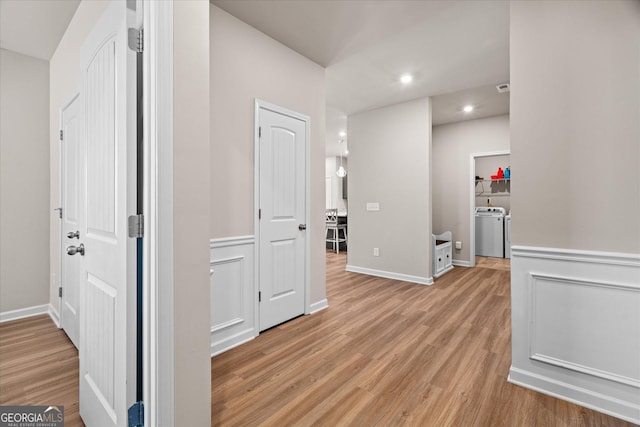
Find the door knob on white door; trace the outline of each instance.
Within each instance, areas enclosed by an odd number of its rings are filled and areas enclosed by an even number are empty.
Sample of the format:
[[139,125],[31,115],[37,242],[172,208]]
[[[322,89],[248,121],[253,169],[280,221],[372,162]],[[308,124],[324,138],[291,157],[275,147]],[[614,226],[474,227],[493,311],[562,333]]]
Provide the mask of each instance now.
[[307,226],[306,228],[306,224],[299,224],[298,228],[300,229],[298,230],[306,230]]
[[78,230],[74,232],[68,232],[67,234],[67,238],[71,239],[74,238],[78,238],[78,240],[80,235]]
[[74,255],[77,253],[78,253],[82,256],[84,256],[85,252],[85,249],[83,244],[82,243],[78,246],[68,246],[66,250],[68,255]]

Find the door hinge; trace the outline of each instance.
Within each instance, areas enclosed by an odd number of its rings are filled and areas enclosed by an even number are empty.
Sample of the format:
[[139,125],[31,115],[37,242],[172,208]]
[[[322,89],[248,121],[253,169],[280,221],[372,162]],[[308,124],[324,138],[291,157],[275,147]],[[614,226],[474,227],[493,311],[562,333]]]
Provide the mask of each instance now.
[[129,216],[128,221],[128,233],[130,238],[140,238],[144,237],[144,218],[142,214],[134,215]]
[[260,208],[258,213],[259,215],[259,219],[261,219],[261,209]]
[[143,29],[128,28],[128,47],[133,51],[138,53],[142,53],[144,46]]
[[258,294],[259,298],[259,302],[261,302],[261,291],[259,291],[259,296]]
[[63,288],[60,286],[58,289],[58,296],[61,298],[63,295]]
[[142,401],[138,401],[131,406],[128,410],[128,427],[144,427],[144,405]]
[[55,208],[54,211],[57,210],[59,213],[59,218],[62,219],[63,215],[63,211],[62,207],[58,208]]
[[59,132],[60,136],[60,140],[61,142],[63,141],[63,137],[64,133],[63,130],[60,130]]
[[259,138],[261,138],[261,127],[259,127]]

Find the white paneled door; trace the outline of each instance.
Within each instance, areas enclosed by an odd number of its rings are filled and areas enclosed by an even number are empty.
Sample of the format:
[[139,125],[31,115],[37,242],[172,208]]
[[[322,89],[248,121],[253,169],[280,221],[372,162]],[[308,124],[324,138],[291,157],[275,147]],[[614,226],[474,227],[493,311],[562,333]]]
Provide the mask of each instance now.
[[61,313],[60,324],[77,349],[79,345],[79,289],[81,256],[64,256],[67,247],[79,244],[80,231],[79,217],[83,203],[79,190],[84,166],[80,136],[81,128],[79,95],[75,95],[61,110],[61,232],[61,251],[63,255],[61,259],[61,296],[60,301]]
[[261,212],[259,223],[259,287],[260,293],[259,316],[260,330],[264,330],[303,314],[305,310],[306,250],[307,233],[306,228],[306,145],[308,128],[306,120],[261,106],[258,111],[259,117],[259,208]]
[[80,182],[80,191],[84,198],[84,205],[79,217],[80,233],[78,244],[84,244],[84,255],[77,253],[72,257],[81,257],[80,302],[80,413],[87,426],[127,426],[127,409],[135,400],[135,349],[136,339],[135,316],[136,266],[135,239],[128,238],[127,217],[136,213],[136,185],[135,68],[136,54],[127,47],[127,14],[135,13],[125,8],[128,2],[112,1],[91,32],[81,50],[83,145],[85,167]]

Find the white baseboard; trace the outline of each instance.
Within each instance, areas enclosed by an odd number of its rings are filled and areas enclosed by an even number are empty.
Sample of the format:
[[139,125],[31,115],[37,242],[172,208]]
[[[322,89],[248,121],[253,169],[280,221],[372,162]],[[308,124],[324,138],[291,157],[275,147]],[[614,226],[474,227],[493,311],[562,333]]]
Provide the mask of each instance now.
[[211,343],[211,357],[218,355],[248,342],[254,339],[257,335],[254,329],[250,329],[245,331],[244,331],[228,337],[224,339]]
[[346,271],[351,272],[365,274],[385,278],[409,282],[426,285],[433,285],[433,277],[422,277],[409,275],[398,273],[384,271],[349,265],[346,266]]
[[631,404],[606,395],[566,383],[547,377],[511,367],[507,381],[513,384],[517,385],[573,403],[618,418],[640,425],[640,406]]
[[327,299],[323,299],[323,300],[315,302],[310,305],[310,309],[308,314],[313,314],[325,309],[329,307]]
[[48,307],[48,313],[52,320],[59,329],[61,328],[60,319],[60,318],[59,314],[51,304],[49,304]]
[[2,323],[20,319],[49,313],[50,304],[45,304],[41,305],[35,306],[14,310],[8,311],[0,313],[0,323]]
[[455,259],[451,262],[455,266],[467,267],[471,267],[471,265],[470,261],[456,260]]
[[640,348],[638,340],[640,336],[640,255],[537,247],[513,246],[511,262],[512,332],[512,362],[509,381],[613,416],[640,424]]

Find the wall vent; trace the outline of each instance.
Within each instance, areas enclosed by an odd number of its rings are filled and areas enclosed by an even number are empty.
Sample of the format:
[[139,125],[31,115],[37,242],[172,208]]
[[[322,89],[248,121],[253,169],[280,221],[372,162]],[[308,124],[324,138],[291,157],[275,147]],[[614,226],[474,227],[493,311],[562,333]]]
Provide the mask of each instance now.
[[510,91],[510,84],[508,83],[504,83],[506,84],[501,84],[496,86],[497,89],[499,93],[511,92]]

